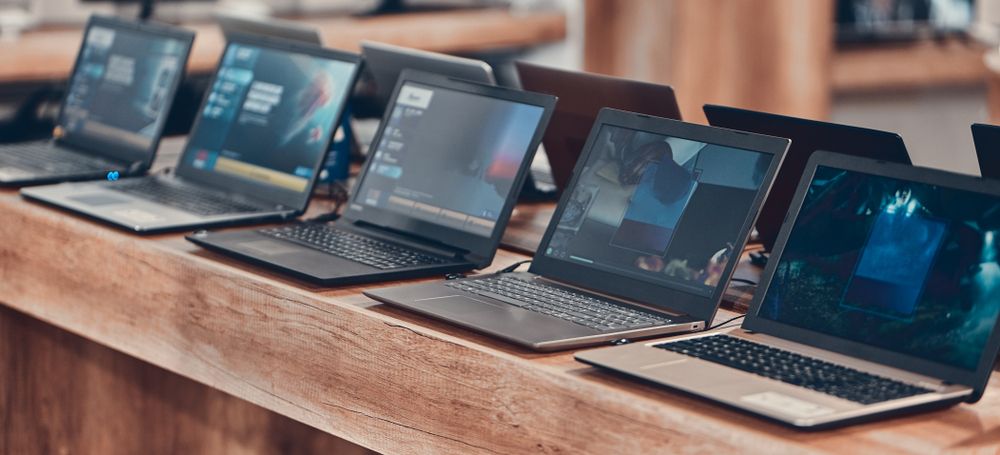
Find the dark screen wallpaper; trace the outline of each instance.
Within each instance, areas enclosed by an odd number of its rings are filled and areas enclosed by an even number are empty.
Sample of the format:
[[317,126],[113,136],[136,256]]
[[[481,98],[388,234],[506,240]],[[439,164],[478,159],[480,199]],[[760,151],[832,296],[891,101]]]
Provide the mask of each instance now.
[[974,370],[995,324],[1000,306],[1000,268],[995,237],[1000,226],[1000,200],[988,195],[819,166],[758,313],[759,317],[969,370]]

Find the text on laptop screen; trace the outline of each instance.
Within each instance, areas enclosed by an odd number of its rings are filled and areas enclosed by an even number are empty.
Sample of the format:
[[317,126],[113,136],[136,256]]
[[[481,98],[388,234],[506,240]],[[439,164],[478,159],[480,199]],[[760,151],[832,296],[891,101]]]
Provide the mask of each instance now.
[[166,117],[165,107],[169,105],[173,87],[182,74],[187,52],[187,42],[171,38],[95,25],[89,28],[82,47],[78,66],[70,81],[66,101],[59,124],[64,133],[124,145],[138,152],[149,151]]
[[311,55],[233,43],[228,47],[202,110],[200,122],[192,134],[184,158],[193,168],[239,178],[288,190],[302,192],[307,190],[316,169],[325,153],[332,131],[338,124],[337,116],[349,92],[355,64]]
[[710,296],[716,289],[729,261],[739,259],[742,243],[739,236],[767,173],[772,157],[768,154],[671,137],[609,125],[603,125],[561,216],[545,252],[550,257],[674,288],[697,295]]
[[762,318],[969,370],[975,369],[1000,310],[1000,271],[997,236],[1000,225],[1000,197],[819,166],[757,314]]
[[486,237],[490,236],[508,197],[544,112],[541,107],[406,81],[401,88],[378,143],[373,146],[373,156],[354,202],[391,211],[439,225]]

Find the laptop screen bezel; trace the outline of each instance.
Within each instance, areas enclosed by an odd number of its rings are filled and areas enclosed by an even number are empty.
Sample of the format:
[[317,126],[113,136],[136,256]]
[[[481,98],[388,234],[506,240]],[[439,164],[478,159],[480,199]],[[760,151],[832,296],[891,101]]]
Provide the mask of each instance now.
[[795,222],[802,208],[802,204],[818,167],[823,166],[877,176],[886,177],[986,194],[1000,198],[1000,182],[936,170],[824,152],[816,152],[810,160],[798,188],[790,210],[782,226],[775,248],[772,253],[741,328],[818,348],[971,387],[981,390],[988,378],[1000,344],[1000,317],[989,338],[975,370],[969,370],[897,352],[794,326],[758,315]]
[[[607,108],[600,111],[575,167],[571,181],[562,195],[533,260],[530,272],[552,279],[645,304],[664,311],[689,315],[700,320],[711,321],[714,317],[756,219],[757,213],[768,192],[789,144],[787,139],[694,124]],[[550,257],[545,254],[569,200],[592,153],[601,130],[606,125],[766,154],[772,158],[760,188],[743,221],[737,239],[737,249],[727,265],[717,286],[710,296],[699,295],[670,287],[593,268],[565,260]]]
[[331,126],[333,129],[328,135],[326,144],[314,163],[310,163],[313,171],[306,188],[302,191],[287,190],[271,185],[217,172],[197,169],[192,164],[191,156],[195,153],[191,141],[203,120],[203,112],[212,89],[206,91],[187,142],[177,165],[176,175],[204,185],[218,188],[237,193],[251,195],[257,199],[270,202],[300,212],[306,210],[323,165],[326,161],[329,150],[361,68],[362,61],[359,55],[309,44],[267,37],[232,34],[224,50],[208,87],[213,87],[223,66],[223,58],[233,45],[248,46],[266,50],[308,55],[316,58],[340,61],[354,65],[342,102]]
[[371,167],[373,154],[370,154],[352,189],[349,203],[344,213],[345,220],[351,222],[363,222],[432,241],[465,251],[474,260],[479,260],[478,267],[488,265],[495,253],[527,175],[532,161],[555,106],[557,98],[553,96],[480,84],[429,73],[407,69],[400,75],[383,118],[371,144],[379,144],[401,88],[408,82],[516,103],[539,107],[542,111],[538,125],[533,134],[509,193],[489,237],[481,236],[436,224],[386,209],[367,205],[361,202],[360,189]]
[[114,30],[153,35],[160,39],[173,39],[182,42],[185,48],[181,56],[181,70],[169,88],[162,113],[163,118],[159,123],[148,148],[140,151],[113,140],[103,140],[82,134],[71,132],[65,129],[61,137],[56,137],[56,141],[103,157],[126,163],[140,162],[143,170],[148,168],[152,163],[173,105],[178,88],[185,77],[188,60],[192,49],[195,33],[189,30],[162,24],[135,22],[107,16],[92,15],[88,20],[76,58],[73,69],[67,82],[67,88],[58,115],[56,124],[62,126],[65,121],[65,111],[70,93],[69,86],[77,76],[89,34],[94,27],[106,27]]
[[980,175],[987,178],[1000,178],[1000,126],[980,123],[970,125],[975,148]]

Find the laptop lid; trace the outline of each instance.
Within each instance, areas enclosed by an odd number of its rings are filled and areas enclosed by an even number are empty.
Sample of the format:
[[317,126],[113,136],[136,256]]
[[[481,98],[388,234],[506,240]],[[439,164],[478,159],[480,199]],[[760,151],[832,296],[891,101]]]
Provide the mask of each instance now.
[[590,289],[643,303],[672,313],[680,312],[709,322],[713,318],[733,270],[740,257],[759,208],[788,147],[789,140],[698,125],[605,108],[600,113],[574,171],[574,177],[561,199],[533,260],[530,272]]
[[489,85],[497,85],[492,67],[483,61],[371,41],[362,41],[361,46],[367,69],[375,83],[375,97],[379,106],[387,106],[402,70],[411,69]]
[[256,19],[239,15],[220,13],[215,17],[227,40],[234,36],[245,35],[257,35],[300,42],[309,44],[322,45],[320,33],[316,28],[298,22],[274,18]]
[[560,100],[542,140],[557,188],[564,190],[572,177],[572,171],[587,139],[600,109],[606,107],[677,120],[682,118],[673,87],[583,72],[562,70],[516,61],[515,66],[523,89],[557,96]]
[[910,159],[903,140],[898,134],[870,129],[716,105],[704,105],[704,111],[710,125],[792,139],[791,146],[775,180],[773,187],[762,208],[756,225],[760,240],[768,250],[772,249],[777,236],[809,157],[816,151],[827,151],[906,164],[910,164]]
[[947,172],[828,153],[816,153],[809,162],[743,328],[975,388],[977,400],[985,386],[1000,346],[997,325],[1000,303],[1000,182]]
[[110,17],[90,16],[74,68],[69,79],[65,98],[61,107],[54,136],[58,141],[92,153],[128,163],[142,163],[144,168],[150,165],[157,149],[165,123],[183,75],[194,37],[193,32],[171,26],[127,21]]
[[359,69],[360,56],[311,45],[248,35],[234,36],[227,45],[213,80],[209,86],[176,172],[180,176],[205,184],[245,194],[296,210],[305,209]]
[[976,123],[971,126],[977,156],[982,177],[994,179],[1000,179],[1000,126]]
[[552,96],[477,84],[406,69],[401,75],[389,106],[373,141],[367,162],[355,185],[345,218],[387,228],[467,251],[470,259],[482,266],[490,264],[556,101]]

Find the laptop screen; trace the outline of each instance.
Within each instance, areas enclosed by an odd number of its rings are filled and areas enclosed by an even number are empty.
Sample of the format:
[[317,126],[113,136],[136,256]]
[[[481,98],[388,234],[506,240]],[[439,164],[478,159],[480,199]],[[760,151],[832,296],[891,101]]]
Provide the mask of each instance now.
[[216,78],[207,95],[197,124],[189,140],[182,164],[198,171],[295,194],[306,194],[325,153],[352,84],[356,68],[356,63],[302,53],[232,42],[228,47],[221,61]]
[[599,131],[585,166],[577,168],[580,173],[545,251],[546,256],[668,287],[707,298],[716,290],[729,262],[738,260],[743,244],[740,234],[767,175],[773,155],[657,134],[604,124]]
[[176,86],[182,76],[189,48],[189,41],[128,29],[115,28],[103,25],[92,25],[86,33],[75,72],[71,77],[56,136],[65,136],[116,144],[116,148],[122,148],[137,160],[147,159],[166,120]]
[[372,148],[373,154],[363,180],[356,190],[355,203],[386,210],[481,237],[490,237],[506,202],[545,110],[541,106],[525,104],[406,80],[400,88],[379,140]]
[[1000,200],[989,195],[821,166],[818,166],[756,316],[784,324],[968,370],[975,370],[1000,312],[1000,243],[996,239],[1000,225]]

